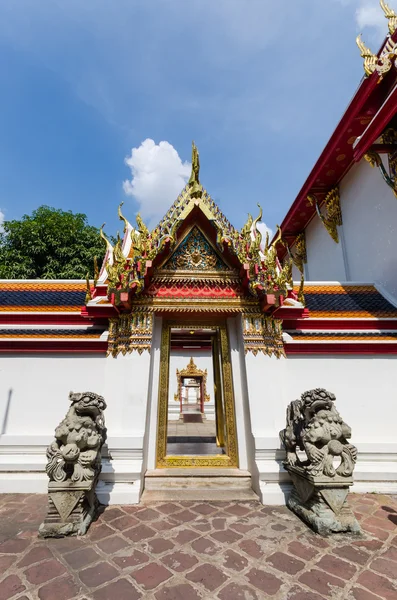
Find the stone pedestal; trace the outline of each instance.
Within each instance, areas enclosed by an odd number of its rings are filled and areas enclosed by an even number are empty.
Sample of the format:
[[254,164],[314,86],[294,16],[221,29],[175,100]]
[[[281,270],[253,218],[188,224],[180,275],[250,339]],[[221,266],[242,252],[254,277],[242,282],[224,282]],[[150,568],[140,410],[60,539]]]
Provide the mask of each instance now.
[[293,466],[285,466],[293,482],[294,488],[287,502],[288,507],[306,522],[318,533],[325,536],[334,533],[342,532],[361,533],[360,527],[346,500],[349,488],[354,483],[352,478],[342,477],[312,476],[306,472],[304,468]]
[[99,504],[95,492],[95,488],[96,482],[91,481],[75,483],[68,481],[66,482],[49,482],[48,495],[48,511],[45,519],[39,529],[39,537],[62,537],[68,535],[84,535],[96,514]]

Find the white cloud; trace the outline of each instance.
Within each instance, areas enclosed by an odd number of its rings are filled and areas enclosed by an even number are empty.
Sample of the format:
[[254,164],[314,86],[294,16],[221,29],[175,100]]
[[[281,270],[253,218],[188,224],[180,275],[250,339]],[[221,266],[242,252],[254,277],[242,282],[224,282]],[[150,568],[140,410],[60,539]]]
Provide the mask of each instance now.
[[3,213],[0,208],[0,232],[4,231],[3,230],[3,224],[5,217],[4,213]]
[[387,22],[384,14],[377,1],[375,4],[373,0],[360,0],[360,4],[355,13],[356,21],[359,29],[361,30],[366,27],[370,27],[375,29],[378,38],[382,38],[386,36],[387,32]]
[[151,139],[145,139],[138,148],[132,148],[131,155],[125,159],[125,163],[130,167],[132,179],[124,181],[123,186],[125,193],[133,197],[139,203],[139,211],[143,219],[148,221],[151,226],[164,215],[188,181],[191,170],[190,162],[183,162],[175,148],[168,141],[161,141],[158,145]]

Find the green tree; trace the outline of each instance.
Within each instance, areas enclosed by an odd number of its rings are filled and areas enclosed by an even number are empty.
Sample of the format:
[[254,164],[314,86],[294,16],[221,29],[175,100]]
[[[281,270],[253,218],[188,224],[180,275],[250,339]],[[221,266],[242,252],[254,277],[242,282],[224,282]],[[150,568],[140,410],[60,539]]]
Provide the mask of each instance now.
[[105,246],[99,235],[99,230],[95,227],[88,224],[86,215],[81,213],[74,214],[70,211],[65,211],[46,206],[41,206],[30,215],[24,215],[21,220],[12,220],[3,222],[3,230],[0,234],[0,278],[21,279],[32,279],[36,278],[53,279],[84,279],[88,271],[93,276],[93,262],[96,255],[100,267],[105,251]]

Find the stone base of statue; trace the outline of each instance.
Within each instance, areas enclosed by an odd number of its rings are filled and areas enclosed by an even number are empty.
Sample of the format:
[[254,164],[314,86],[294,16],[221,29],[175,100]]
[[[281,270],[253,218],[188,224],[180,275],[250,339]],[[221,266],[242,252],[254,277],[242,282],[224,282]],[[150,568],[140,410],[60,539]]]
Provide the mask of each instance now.
[[39,537],[45,538],[50,537],[62,537],[72,535],[84,535],[90,524],[97,514],[99,503],[96,496],[95,489],[96,482],[91,481],[75,483],[69,481],[65,482],[49,482],[48,495],[48,511],[45,519],[39,529]]
[[287,502],[289,508],[313,528],[319,534],[325,536],[335,533],[344,532],[350,532],[354,534],[361,534],[361,528],[347,502],[349,487],[354,483],[352,478],[335,476],[331,478],[324,475],[314,476],[310,474],[303,467],[286,465],[286,470],[290,473],[294,488]]

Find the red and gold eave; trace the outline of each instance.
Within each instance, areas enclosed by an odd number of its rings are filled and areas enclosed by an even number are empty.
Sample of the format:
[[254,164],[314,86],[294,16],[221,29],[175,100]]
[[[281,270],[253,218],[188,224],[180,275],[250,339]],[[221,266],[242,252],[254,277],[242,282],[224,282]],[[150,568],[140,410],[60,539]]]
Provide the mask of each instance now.
[[[297,237],[307,226],[316,213],[316,208],[307,200],[307,196],[313,194],[318,198],[320,205],[329,191],[337,186],[354,164],[360,161],[379,137],[397,112],[397,68],[393,67],[381,79],[376,71],[369,76],[362,79],[356,92],[332,135],[282,222],[281,227],[283,237],[291,247]],[[279,260],[283,260],[286,255],[286,248],[280,244],[277,247]],[[397,30],[390,38],[397,43]],[[386,38],[379,51],[379,56],[388,38]]]

